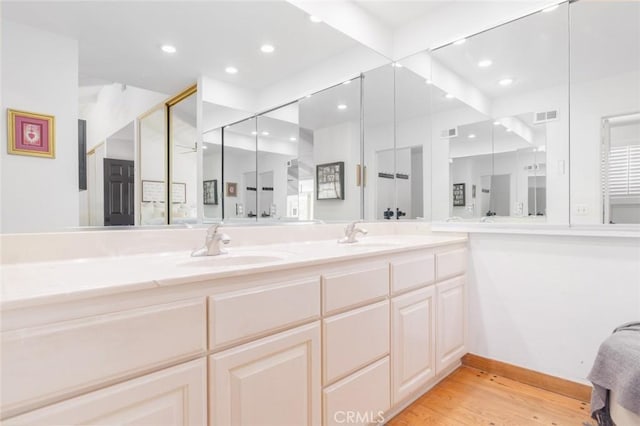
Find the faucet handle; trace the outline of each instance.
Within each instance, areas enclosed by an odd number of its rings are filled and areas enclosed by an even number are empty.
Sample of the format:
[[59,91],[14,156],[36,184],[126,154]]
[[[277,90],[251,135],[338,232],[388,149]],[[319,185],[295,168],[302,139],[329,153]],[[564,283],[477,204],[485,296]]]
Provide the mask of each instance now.
[[208,236],[212,236],[216,234],[218,229],[222,224],[222,222],[217,222],[219,223],[215,223],[208,228],[207,233]]

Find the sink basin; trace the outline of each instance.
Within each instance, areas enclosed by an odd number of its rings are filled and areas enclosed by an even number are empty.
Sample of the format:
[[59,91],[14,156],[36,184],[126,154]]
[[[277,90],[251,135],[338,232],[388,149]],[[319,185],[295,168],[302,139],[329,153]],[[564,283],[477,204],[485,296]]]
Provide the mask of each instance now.
[[180,264],[180,266],[193,267],[204,267],[208,268],[234,266],[252,265],[280,261],[285,258],[282,256],[270,255],[238,254],[221,254],[223,255],[213,256],[195,257],[188,261]]

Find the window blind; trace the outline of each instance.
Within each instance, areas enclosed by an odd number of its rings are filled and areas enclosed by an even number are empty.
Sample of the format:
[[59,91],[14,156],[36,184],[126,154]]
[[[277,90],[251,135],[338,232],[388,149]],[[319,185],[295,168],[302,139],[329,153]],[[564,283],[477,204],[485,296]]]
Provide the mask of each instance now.
[[640,145],[626,145],[628,146],[611,147],[609,152],[608,179],[609,194],[611,198],[635,196],[640,196]]

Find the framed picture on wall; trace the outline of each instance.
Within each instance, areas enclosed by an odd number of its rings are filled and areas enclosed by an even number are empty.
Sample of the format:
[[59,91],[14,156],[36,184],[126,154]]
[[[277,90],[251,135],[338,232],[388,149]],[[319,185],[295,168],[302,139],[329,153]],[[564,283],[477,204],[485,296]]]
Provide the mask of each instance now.
[[316,200],[333,200],[337,199],[341,200],[345,200],[344,187],[344,162],[336,162],[332,163],[322,164],[316,166]]
[[225,195],[228,197],[237,197],[237,183],[235,182],[227,182],[226,184],[226,188]]
[[55,158],[55,116],[8,109],[8,119],[7,123],[8,131],[8,154],[42,157],[47,158]]
[[218,193],[217,180],[211,180],[203,181],[203,201],[204,205],[218,205]]
[[453,206],[456,207],[461,207],[465,206],[465,183],[458,183],[453,185]]

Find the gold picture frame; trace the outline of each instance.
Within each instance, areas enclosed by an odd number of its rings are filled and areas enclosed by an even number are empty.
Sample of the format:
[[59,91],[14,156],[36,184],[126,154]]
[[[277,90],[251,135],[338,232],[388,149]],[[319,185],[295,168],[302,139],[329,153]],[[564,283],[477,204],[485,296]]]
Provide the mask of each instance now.
[[9,154],[31,156],[46,158],[55,158],[55,117],[51,115],[35,113],[11,109],[7,109],[7,121],[8,135],[7,148]]

